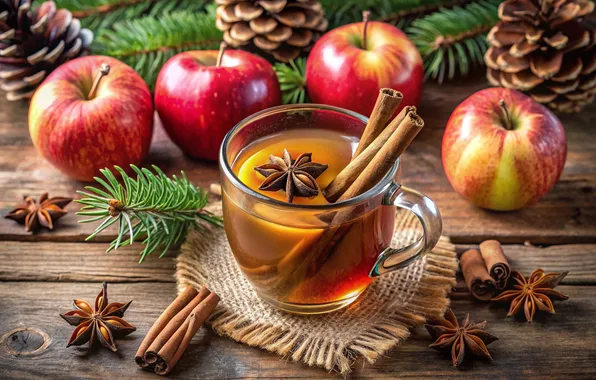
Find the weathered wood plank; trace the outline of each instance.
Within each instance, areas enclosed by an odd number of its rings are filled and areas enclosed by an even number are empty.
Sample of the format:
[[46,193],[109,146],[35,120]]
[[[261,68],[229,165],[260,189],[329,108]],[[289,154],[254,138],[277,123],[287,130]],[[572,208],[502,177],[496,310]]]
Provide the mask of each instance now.
[[115,251],[106,254],[107,244],[99,243],[59,243],[37,242],[3,242],[3,246],[0,250],[0,281],[60,281],[64,282],[81,281],[137,282],[174,282],[175,262],[174,256],[175,250],[167,257],[159,258],[159,253],[152,254],[139,264],[139,252],[143,249],[140,244],[126,245]]
[[[596,330],[592,328],[592,317],[596,312],[596,303],[592,302],[594,287],[582,286],[561,286],[561,291],[571,297],[568,301],[556,303],[557,315],[540,316],[533,324],[505,318],[506,307],[479,305],[467,299],[454,299],[452,306],[458,316],[470,313],[474,321],[488,320],[490,332],[500,339],[489,346],[495,362],[467,361],[462,370],[453,369],[449,359],[428,348],[431,341],[424,329],[417,329],[413,336],[400,347],[391,351],[374,365],[357,364],[351,378],[368,379],[411,378],[419,379],[460,378],[588,379],[596,376],[593,359],[596,355]],[[99,283],[67,283],[9,282],[0,284],[0,336],[18,327],[38,328],[50,336],[51,342],[46,350],[34,356],[12,356],[0,349],[0,378],[24,378],[33,379],[56,378],[66,379],[87,378],[130,378],[141,379],[155,378],[154,374],[137,369],[133,359],[137,347],[150,326],[174,295],[174,283],[115,284],[110,286],[110,298],[114,301],[135,299],[125,317],[139,329],[129,337],[117,341],[119,352],[115,354],[99,347],[92,355],[86,355],[86,348],[66,348],[65,344],[73,329],[56,315],[69,309],[73,297],[92,300],[100,289]],[[295,378],[342,378],[338,375],[284,360],[256,348],[251,348],[217,336],[207,329],[202,329],[175,370],[170,377],[183,379]]]
[[[443,215],[445,232],[457,243],[474,243],[497,236],[505,243],[522,243],[527,240],[537,244],[596,243],[596,141],[593,137],[592,126],[596,124],[596,107],[591,107],[576,115],[567,115],[560,117],[566,128],[569,145],[568,159],[562,178],[552,191],[538,204],[518,212],[508,213],[495,213],[479,209],[471,205],[452,190],[443,173],[440,152],[443,129],[451,112],[460,101],[474,92],[486,86],[483,79],[462,83],[441,85],[427,84],[420,110],[426,121],[426,126],[405,155],[403,183],[424,192],[436,201]],[[74,195],[75,190],[82,189],[83,185],[62,175],[37,155],[29,139],[26,122],[26,106],[6,103],[5,99],[0,99],[0,149],[0,215],[4,215],[24,194],[39,195],[43,190],[58,195]],[[170,175],[184,169],[195,184],[204,187],[219,179],[216,164],[190,160],[171,143],[158,124],[146,164],[155,163]],[[68,216],[63,222],[69,226],[51,233],[27,234],[10,221],[0,219],[0,240],[65,241],[80,241],[91,232],[93,225],[76,226],[76,217]],[[111,241],[112,235],[101,238]]]
[[[0,251],[0,281],[78,281],[143,282],[147,281],[166,282],[174,282],[175,256],[178,250],[172,250],[166,257],[159,259],[158,254],[150,255],[142,264],[138,263],[141,246],[137,244],[123,247],[116,251],[105,253],[108,244],[102,243],[17,242],[3,242]],[[540,267],[547,271],[558,272],[567,270],[571,273],[564,279],[564,284],[592,285],[596,284],[596,245],[579,245],[570,245],[552,246],[544,248],[534,246],[504,245],[504,250],[510,261],[512,268],[527,275],[533,270]],[[456,248],[461,252],[472,247],[471,245],[461,245]]]
[[[567,284],[596,285],[596,245],[590,244],[583,245],[579,244],[571,245],[558,245],[545,247],[518,245],[503,245],[503,249],[509,261],[511,268],[520,272],[527,276],[535,269],[541,268],[548,272],[558,272],[569,271],[568,276],[564,279],[563,283]],[[478,248],[474,245],[460,245],[456,247],[459,253],[471,248]]]

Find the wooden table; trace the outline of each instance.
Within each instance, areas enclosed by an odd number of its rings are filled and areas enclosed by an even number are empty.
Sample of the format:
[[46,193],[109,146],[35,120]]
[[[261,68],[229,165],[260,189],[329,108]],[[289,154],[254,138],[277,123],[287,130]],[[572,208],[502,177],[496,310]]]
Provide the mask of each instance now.
[[[466,97],[485,86],[483,78],[464,83],[444,85],[427,84],[423,104],[418,108],[428,124],[405,155],[404,183],[427,194],[436,201],[444,218],[444,231],[462,250],[487,238],[496,238],[507,244],[505,250],[515,268],[527,274],[538,266],[550,271],[571,271],[559,290],[571,297],[568,301],[555,303],[557,315],[540,315],[532,325],[506,317],[507,307],[472,302],[464,286],[459,285],[452,294],[452,306],[458,317],[470,312],[473,320],[489,320],[489,331],[501,339],[489,346],[495,362],[467,361],[462,370],[453,369],[449,359],[428,348],[431,341],[424,328],[414,331],[411,338],[373,365],[357,363],[350,378],[535,378],[596,378],[596,329],[593,324],[596,311],[596,105],[577,115],[561,117],[567,132],[569,151],[564,173],[558,185],[538,204],[518,212],[498,213],[481,210],[469,204],[452,190],[445,177],[441,164],[440,147],[444,127],[453,108]],[[175,251],[165,258],[150,257],[141,265],[137,264],[139,246],[129,246],[108,254],[103,253],[114,234],[103,235],[89,243],[82,242],[93,226],[77,224],[77,218],[72,211],[63,219],[55,232],[31,234],[12,221],[0,218],[0,378],[157,378],[154,374],[139,370],[133,362],[134,354],[144,334],[175,294],[174,273]],[[30,140],[27,125],[27,103],[9,103],[2,98],[0,102],[0,207],[3,216],[25,194],[37,195],[48,190],[50,195],[73,196],[83,185],[68,179],[39,157]],[[202,329],[170,378],[341,378],[337,374],[280,359],[275,355],[218,336],[208,329]],[[86,348],[64,348],[72,330],[57,314],[69,310],[73,297],[92,300],[98,292],[102,281],[110,281],[110,299],[121,301],[135,299],[126,318],[138,327],[137,332],[118,342],[118,354],[100,348],[88,356]],[[184,170],[196,185],[206,187],[219,178],[215,164],[191,161],[170,143],[158,124],[147,164],[156,164],[170,175]]]

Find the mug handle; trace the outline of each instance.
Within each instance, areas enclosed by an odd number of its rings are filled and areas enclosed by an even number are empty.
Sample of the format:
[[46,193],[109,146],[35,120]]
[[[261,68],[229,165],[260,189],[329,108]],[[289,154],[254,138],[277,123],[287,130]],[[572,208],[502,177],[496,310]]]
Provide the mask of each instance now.
[[438,209],[435,203],[425,195],[419,192],[400,185],[394,182],[384,197],[382,204],[386,206],[394,206],[408,210],[417,216],[423,228],[424,234],[415,242],[405,247],[399,248],[388,248],[381,252],[369,274],[370,277],[376,277],[382,274],[396,270],[405,267],[432,250],[439,240],[442,232],[442,220]]

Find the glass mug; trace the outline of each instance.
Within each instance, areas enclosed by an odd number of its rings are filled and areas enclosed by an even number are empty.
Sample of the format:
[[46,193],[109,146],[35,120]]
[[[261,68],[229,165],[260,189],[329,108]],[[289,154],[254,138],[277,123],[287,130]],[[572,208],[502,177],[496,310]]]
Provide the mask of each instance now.
[[[442,223],[439,211],[434,202],[423,194],[400,185],[401,164],[399,160],[378,184],[366,192],[352,199],[325,205],[301,205],[285,203],[265,196],[244,185],[233,171],[234,162],[244,148],[255,140],[292,129],[327,129],[339,131],[346,135],[360,137],[368,119],[360,114],[337,107],[314,104],[278,106],[261,111],[243,120],[227,134],[222,144],[219,158],[225,231],[233,254],[242,271],[260,297],[274,306],[293,313],[306,314],[326,313],[347,306],[356,299],[377,276],[409,265],[434,247],[442,233]],[[390,247],[395,225],[395,207],[407,209],[417,216],[423,228],[423,236],[409,246],[398,248]]]

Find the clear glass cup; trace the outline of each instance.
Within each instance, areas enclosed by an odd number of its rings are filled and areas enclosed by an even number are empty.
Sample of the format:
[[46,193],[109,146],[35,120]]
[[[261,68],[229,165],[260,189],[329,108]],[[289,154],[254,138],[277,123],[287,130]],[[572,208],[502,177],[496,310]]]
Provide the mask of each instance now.
[[[262,299],[286,311],[303,314],[326,313],[343,307],[354,301],[377,276],[409,265],[434,247],[442,233],[442,222],[438,208],[433,201],[421,193],[400,185],[401,164],[399,160],[379,183],[363,194],[348,200],[326,205],[296,205],[274,200],[251,189],[241,182],[233,170],[233,163],[243,149],[255,140],[290,129],[324,129],[337,130],[348,135],[359,137],[368,121],[366,117],[351,111],[332,106],[312,104],[278,106],[261,111],[243,120],[229,132],[222,143],[219,162],[220,166],[225,230],[233,253],[244,274]],[[423,228],[423,236],[409,246],[397,248],[390,247],[395,225],[395,207],[407,209],[417,216]]]

